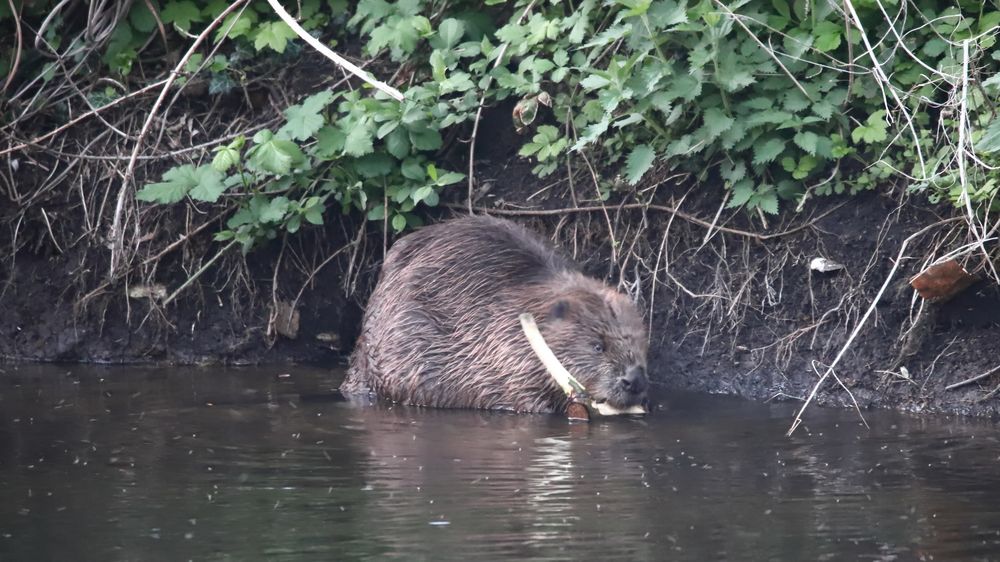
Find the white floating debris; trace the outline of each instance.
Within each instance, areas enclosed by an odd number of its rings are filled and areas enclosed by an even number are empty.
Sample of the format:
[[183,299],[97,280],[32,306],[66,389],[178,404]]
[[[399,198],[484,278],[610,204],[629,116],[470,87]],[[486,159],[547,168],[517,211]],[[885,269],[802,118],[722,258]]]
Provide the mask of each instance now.
[[844,265],[838,263],[823,257],[816,257],[811,260],[808,267],[812,270],[822,272],[829,272],[844,269]]
[[439,521],[433,521],[429,522],[429,525],[434,526],[445,526],[450,525],[450,521],[441,520]]

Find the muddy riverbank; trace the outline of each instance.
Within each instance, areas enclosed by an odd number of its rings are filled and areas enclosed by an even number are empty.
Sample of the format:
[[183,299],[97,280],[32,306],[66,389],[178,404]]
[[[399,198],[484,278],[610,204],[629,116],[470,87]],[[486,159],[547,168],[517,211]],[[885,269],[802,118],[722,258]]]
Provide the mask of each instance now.
[[[768,228],[741,212],[725,211],[714,220],[719,194],[709,186],[658,185],[652,200],[661,207],[643,211],[631,200],[601,202],[580,196],[575,207],[567,184],[547,185],[531,176],[516,155],[495,145],[480,155],[478,178],[483,189],[475,202],[479,211],[501,214],[547,233],[590,272],[634,294],[651,323],[651,375],[662,387],[792,401],[804,397],[877,295],[905,237],[938,220],[941,209],[915,208],[902,195],[866,193],[846,199],[813,199],[800,211],[769,220]],[[54,245],[79,231],[69,218],[53,236],[37,222],[20,232],[19,250],[0,272],[0,356],[9,361],[213,364],[300,362],[336,365],[349,353],[367,294],[374,282],[385,239],[380,223],[362,223],[352,216],[284,243],[279,239],[247,256],[227,255],[169,307],[159,307],[156,294],[177,289],[218,246],[206,232],[161,259],[153,275],[107,284],[102,277],[107,252],[92,243]],[[835,373],[860,405],[980,415],[996,414],[999,402],[989,394],[1000,378],[989,377],[951,391],[945,387],[995,367],[995,342],[1000,341],[1000,292],[988,280],[980,281],[948,303],[922,306],[906,282],[945,234],[932,233],[914,243],[857,341],[849,348]],[[832,378],[818,394],[819,403],[847,406],[851,397]],[[845,266],[827,274],[807,267],[818,256]],[[465,211],[446,207],[429,220],[440,220]],[[13,247],[10,230],[0,232],[0,247]],[[463,200],[457,189],[451,201],[459,208]]]

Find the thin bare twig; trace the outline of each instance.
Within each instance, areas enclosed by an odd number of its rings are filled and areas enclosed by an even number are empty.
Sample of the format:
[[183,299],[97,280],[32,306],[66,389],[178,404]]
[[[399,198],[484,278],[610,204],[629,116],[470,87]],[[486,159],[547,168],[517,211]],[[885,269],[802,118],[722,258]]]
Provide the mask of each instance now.
[[164,85],[173,79],[164,79],[148,85],[142,88],[114,100],[100,107],[84,113],[55,129],[49,132],[25,142],[0,150],[0,156],[35,146],[39,146],[43,142],[72,127],[78,123],[96,115],[125,101],[148,92]]
[[906,250],[910,242],[942,224],[953,222],[962,218],[960,216],[936,222],[921,229],[907,237],[902,243],[890,271],[872,302],[851,333],[847,340],[825,372],[813,387],[805,402],[798,411],[792,424],[786,434],[790,437],[802,422],[802,416],[804,412],[815,397],[822,385],[832,373],[863,328],[887,289],[899,267]]
[[1000,371],[1000,365],[998,365],[985,372],[959,382],[954,383],[945,387],[945,390],[951,390],[976,382],[989,376],[999,371]]
[[162,305],[165,307],[196,280],[216,262],[228,250],[237,243],[234,239],[221,249],[172,293],[168,297],[163,300]]
[[199,35],[171,72],[164,84],[157,99],[154,103],[137,138],[118,193],[109,236],[109,241],[111,245],[111,254],[109,268],[109,278],[114,278],[120,262],[124,244],[124,229],[122,223],[122,217],[127,196],[131,193],[130,187],[137,159],[145,137],[148,133],[160,106],[165,99],[169,89],[191,57],[202,43],[217,26],[221,24],[228,14],[245,4],[249,0],[237,0],[220,13]]

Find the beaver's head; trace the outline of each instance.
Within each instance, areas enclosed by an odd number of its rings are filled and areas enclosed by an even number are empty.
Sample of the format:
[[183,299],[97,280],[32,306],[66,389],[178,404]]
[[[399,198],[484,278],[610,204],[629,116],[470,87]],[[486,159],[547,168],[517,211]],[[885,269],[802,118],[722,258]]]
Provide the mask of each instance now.
[[586,387],[596,402],[603,402],[620,409],[645,403],[648,385],[646,366],[648,344],[646,331],[639,310],[628,297],[596,282],[567,288],[556,295],[549,309],[542,331],[546,341],[565,368]]

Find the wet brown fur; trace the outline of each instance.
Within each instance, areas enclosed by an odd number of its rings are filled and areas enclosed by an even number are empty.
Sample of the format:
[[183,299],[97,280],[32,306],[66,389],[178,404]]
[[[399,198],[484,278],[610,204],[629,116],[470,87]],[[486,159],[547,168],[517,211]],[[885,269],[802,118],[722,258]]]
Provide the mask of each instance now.
[[531,350],[521,330],[518,317],[521,312],[533,313],[547,342],[565,367],[589,389],[595,398],[624,408],[642,398],[621,390],[620,379],[626,368],[638,365],[645,369],[647,340],[639,311],[627,297],[582,274],[576,266],[535,234],[510,221],[486,217],[469,217],[426,227],[397,241],[387,254],[376,289],[370,299],[359,338],[342,391],[349,394],[371,392],[397,402],[424,406],[512,410],[522,412],[563,411],[567,399]]

